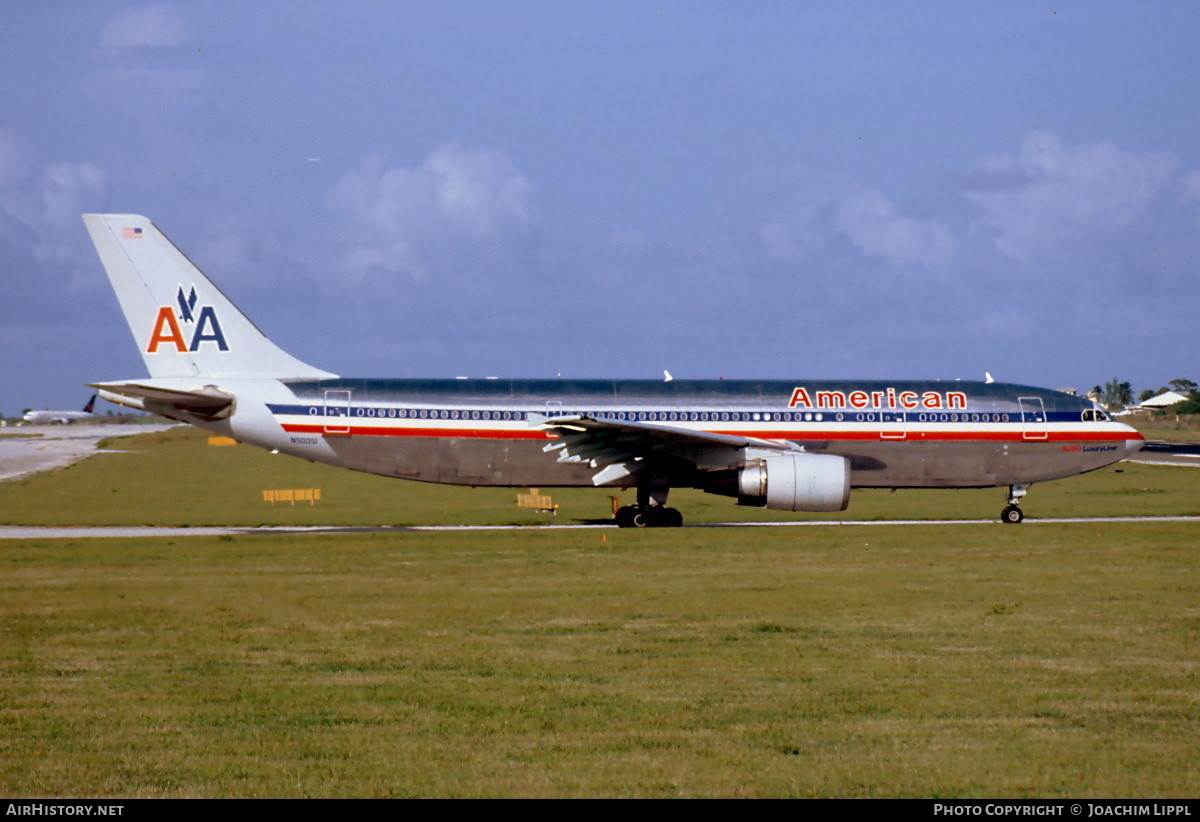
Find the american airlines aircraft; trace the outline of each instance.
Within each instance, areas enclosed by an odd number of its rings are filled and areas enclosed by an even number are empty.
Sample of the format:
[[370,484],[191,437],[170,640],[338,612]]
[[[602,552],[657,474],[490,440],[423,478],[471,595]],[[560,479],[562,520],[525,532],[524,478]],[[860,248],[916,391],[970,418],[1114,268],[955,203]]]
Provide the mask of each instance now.
[[1094,402],[1056,391],[997,382],[756,380],[382,379],[345,378],[304,364],[274,345],[147,217],[89,214],[83,217],[151,377],[93,384],[106,400],[180,420],[267,449],[354,470],[421,481],[478,486],[599,486],[637,489],[637,503],[620,509],[616,519],[621,527],[680,526],[681,512],[665,506],[671,488],[685,487],[736,498],[738,504],[794,511],[844,511],[852,488],[1009,487],[1003,522],[1021,522],[1020,502],[1030,484],[1093,471],[1134,454],[1145,442],[1134,429],[1114,421]]
[[93,411],[97,395],[93,395],[81,411],[56,411],[50,410],[30,411],[22,417],[23,422],[38,424],[50,424],[57,423],[68,424],[75,421],[91,420],[95,418]]

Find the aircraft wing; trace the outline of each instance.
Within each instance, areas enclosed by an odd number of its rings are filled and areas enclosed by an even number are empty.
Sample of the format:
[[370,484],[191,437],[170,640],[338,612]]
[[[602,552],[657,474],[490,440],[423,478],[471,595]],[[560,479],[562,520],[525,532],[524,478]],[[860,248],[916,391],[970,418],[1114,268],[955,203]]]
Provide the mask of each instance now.
[[780,452],[803,451],[801,447],[791,442],[709,432],[645,422],[622,420],[592,415],[578,415],[549,417],[531,413],[530,425],[556,434],[559,438],[543,447],[546,452],[559,452],[558,460],[562,462],[585,463],[600,470],[592,477],[596,486],[617,482],[637,472],[657,458],[670,458],[692,463],[698,468],[718,470],[741,460],[745,449],[752,448]]
[[136,383],[98,383],[89,385],[99,390],[101,397],[113,403],[171,417],[171,411],[179,411],[210,420],[225,418],[232,412],[235,400],[232,395],[210,386],[194,390],[180,390]]

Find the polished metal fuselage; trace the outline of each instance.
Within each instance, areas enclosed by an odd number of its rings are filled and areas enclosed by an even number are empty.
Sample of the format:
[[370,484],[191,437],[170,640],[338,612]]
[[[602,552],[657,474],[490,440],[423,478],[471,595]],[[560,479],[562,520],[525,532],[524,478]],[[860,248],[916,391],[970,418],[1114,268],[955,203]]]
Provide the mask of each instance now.
[[[582,413],[617,420],[635,420],[677,429],[715,432],[796,443],[809,452],[842,456],[849,460],[853,487],[979,487],[1028,484],[1075,475],[1111,464],[1141,446],[1142,438],[1132,428],[1106,419],[1089,400],[1056,391],[1002,383],[919,381],[849,381],[387,380],[339,379],[285,383],[264,406],[280,430],[266,445],[291,454],[382,475],[431,482],[483,486],[592,486],[595,466],[559,461],[542,449],[554,436],[528,422],[529,415],[555,416]],[[675,468],[676,484],[702,484]],[[229,424],[231,434],[239,434],[236,414]]]

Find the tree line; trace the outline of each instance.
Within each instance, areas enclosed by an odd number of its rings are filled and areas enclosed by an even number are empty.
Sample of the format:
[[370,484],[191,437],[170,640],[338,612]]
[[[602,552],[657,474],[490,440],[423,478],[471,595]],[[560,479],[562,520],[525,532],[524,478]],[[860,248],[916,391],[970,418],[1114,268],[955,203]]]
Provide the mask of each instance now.
[[[1174,391],[1186,398],[1165,409],[1166,413],[1183,415],[1190,414],[1200,414],[1200,387],[1196,382],[1186,379],[1176,379],[1168,382],[1164,388],[1143,390],[1136,399],[1140,403],[1168,391]],[[1134,404],[1134,399],[1131,383],[1122,381],[1115,377],[1110,381],[1092,388],[1091,395],[1101,404],[1110,409],[1118,409]]]

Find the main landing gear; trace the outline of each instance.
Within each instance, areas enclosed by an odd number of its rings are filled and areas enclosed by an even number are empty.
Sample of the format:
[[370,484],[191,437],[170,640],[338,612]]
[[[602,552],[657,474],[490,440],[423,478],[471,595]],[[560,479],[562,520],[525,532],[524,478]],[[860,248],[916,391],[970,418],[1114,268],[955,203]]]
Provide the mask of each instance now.
[[664,473],[657,473],[644,484],[637,487],[637,505],[620,507],[617,511],[615,517],[618,526],[624,528],[665,527],[680,527],[683,523],[682,515],[678,510],[665,505],[670,488],[669,483],[669,476]]
[[624,506],[618,509],[615,517],[617,525],[622,528],[665,527],[680,527],[683,523],[682,515],[677,509],[660,506]]
[[1027,486],[1021,485],[1012,485],[1009,490],[1008,505],[1002,510],[1001,517],[1002,522],[1010,524],[1018,524],[1023,521],[1024,515],[1019,506],[1020,499],[1027,493]]

